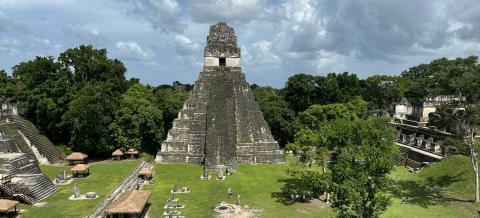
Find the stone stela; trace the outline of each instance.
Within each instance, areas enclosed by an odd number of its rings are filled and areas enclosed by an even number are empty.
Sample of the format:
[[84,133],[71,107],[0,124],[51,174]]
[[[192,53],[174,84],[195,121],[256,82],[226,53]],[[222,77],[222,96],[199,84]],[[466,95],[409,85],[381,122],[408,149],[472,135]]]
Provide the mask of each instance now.
[[[240,62],[241,54],[240,49],[237,45],[237,39],[234,29],[225,23],[221,22],[211,26],[204,52],[204,67],[192,90],[168,133],[167,139],[162,143],[161,149],[156,158],[156,163],[193,163],[204,164],[206,171],[218,170],[234,172],[238,163],[279,163],[284,161],[278,144],[273,138],[267,124],[241,69]],[[209,174],[204,171],[204,176]]]

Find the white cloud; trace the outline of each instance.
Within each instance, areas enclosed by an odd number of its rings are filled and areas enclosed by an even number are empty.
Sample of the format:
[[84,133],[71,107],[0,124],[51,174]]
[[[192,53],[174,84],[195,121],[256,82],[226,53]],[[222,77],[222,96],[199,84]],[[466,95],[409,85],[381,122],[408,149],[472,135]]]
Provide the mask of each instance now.
[[10,37],[4,36],[0,38],[0,55],[0,60],[3,55],[6,55],[12,57],[20,56],[21,57],[49,56],[58,54],[62,48],[62,45],[57,44],[53,43],[48,39],[44,38],[31,36],[17,37]]
[[315,64],[316,68],[321,72],[341,72],[345,71],[346,63],[346,57],[342,55],[336,53],[323,51],[322,50],[317,53]]
[[153,52],[149,49],[143,49],[137,42],[131,41],[118,41],[115,46],[119,53],[122,57],[128,60],[141,61],[150,61],[153,56]]
[[448,24],[447,32],[454,32],[462,29],[465,28],[468,30],[474,29],[472,24],[468,24],[460,22],[455,22],[450,20],[449,19]]
[[215,23],[220,21],[231,22],[236,22],[245,23],[254,20],[278,22],[283,19],[284,19],[285,9],[282,4],[277,4],[274,6],[268,4],[268,1],[264,0],[205,0],[201,1],[195,0],[190,0],[187,4],[187,10],[194,21],[204,23]]
[[87,43],[97,45],[105,41],[105,39],[96,28],[93,28],[85,25],[77,24],[69,24],[68,26],[64,28],[64,31],[73,35],[82,41],[82,43]]
[[176,34],[174,38],[175,46],[176,50],[178,55],[182,56],[197,55],[201,55],[198,53],[199,49],[199,44],[197,43],[192,42],[189,38],[182,34]]
[[182,22],[179,18],[180,16],[179,14],[181,9],[176,0],[131,0],[135,8],[130,12],[138,17],[150,23],[153,27],[155,29],[168,33],[172,32],[179,33],[183,33],[186,27],[186,23]]
[[477,55],[480,53],[480,42],[462,39],[457,37],[451,37],[444,45],[438,48],[426,48],[422,47],[417,44],[412,48],[417,51],[431,56],[435,56],[439,57],[442,56],[450,58],[454,58],[462,56]]
[[252,44],[252,50],[251,52],[253,64],[264,65],[271,65],[273,66],[280,63],[280,58],[273,52],[272,47],[272,43],[268,41],[262,40],[263,41],[258,41]]

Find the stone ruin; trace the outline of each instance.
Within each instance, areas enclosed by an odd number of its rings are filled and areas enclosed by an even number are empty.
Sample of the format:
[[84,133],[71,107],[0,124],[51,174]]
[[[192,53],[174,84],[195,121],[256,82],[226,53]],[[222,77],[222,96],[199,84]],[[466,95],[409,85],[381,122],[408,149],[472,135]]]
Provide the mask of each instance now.
[[43,136],[33,123],[21,117],[18,113],[16,101],[11,99],[4,100],[0,100],[1,107],[0,112],[0,152],[19,152],[24,153],[31,159],[41,164],[55,164],[62,163],[65,157],[65,156],[47,137]]
[[204,52],[204,67],[192,90],[168,133],[167,139],[162,143],[161,150],[156,157],[156,163],[194,163],[203,164],[207,170],[220,169],[224,170],[235,171],[237,163],[276,163],[283,162],[282,154],[278,144],[273,138],[267,124],[241,69],[240,62],[240,51],[234,29],[222,22],[211,26]]
[[0,116],[0,191],[3,195],[18,199],[28,204],[32,204],[42,200],[57,190],[52,181],[42,173],[39,167],[39,163],[60,163],[63,159],[63,154],[55,148],[53,144],[44,136],[40,135],[38,130],[29,122],[19,116],[15,100],[1,101]]
[[38,165],[38,163],[28,158],[28,156],[24,153],[8,153],[0,152],[0,176],[1,174],[0,190],[5,196],[14,197],[16,196],[25,203],[32,204],[42,200],[55,192],[56,188],[52,181],[42,173]]

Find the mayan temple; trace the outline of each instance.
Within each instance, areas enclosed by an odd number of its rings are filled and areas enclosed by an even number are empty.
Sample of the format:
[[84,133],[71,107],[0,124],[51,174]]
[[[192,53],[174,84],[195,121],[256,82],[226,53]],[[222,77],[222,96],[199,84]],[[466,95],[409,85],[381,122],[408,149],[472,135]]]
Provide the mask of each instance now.
[[270,130],[241,70],[240,61],[241,56],[234,29],[230,27],[225,23],[221,22],[210,27],[204,54],[204,67],[189,96],[168,134],[167,138],[162,144],[161,149],[156,158],[156,163],[193,163],[204,164],[206,169],[225,169],[236,170],[236,163],[276,163],[283,162],[283,158],[277,142],[273,139]]
[[9,99],[7,100],[0,100],[0,175],[0,196],[13,198],[27,204],[32,204],[41,201],[56,191],[56,187],[50,179],[41,172],[39,164],[54,164],[63,162],[64,156],[45,136],[41,135],[39,131],[33,124],[19,116],[15,100]]

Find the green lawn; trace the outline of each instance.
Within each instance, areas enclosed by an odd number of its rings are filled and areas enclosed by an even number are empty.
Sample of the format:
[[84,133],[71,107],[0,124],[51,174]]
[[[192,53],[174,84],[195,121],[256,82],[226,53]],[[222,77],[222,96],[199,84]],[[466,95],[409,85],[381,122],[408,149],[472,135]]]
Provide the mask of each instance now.
[[[180,203],[186,204],[186,208],[179,210],[188,217],[212,217],[214,213],[212,207],[222,201],[227,201],[226,191],[229,186],[233,189],[234,195],[241,194],[241,205],[247,205],[251,208],[259,209],[259,217],[331,217],[336,215],[331,208],[321,208],[312,204],[298,203],[291,205],[282,203],[280,192],[282,186],[288,181],[289,177],[285,172],[285,165],[240,165],[237,173],[223,181],[210,180],[202,182],[199,178],[202,172],[202,167],[195,165],[156,165],[155,184],[145,188],[153,191],[150,214],[153,217],[159,217],[162,212],[170,190],[175,182],[179,182],[179,187],[188,186],[191,190],[191,194],[179,194]],[[469,187],[473,182],[468,174],[468,158],[461,156],[453,156],[452,158],[433,165],[418,174],[409,173],[406,169],[398,167],[391,173],[392,183],[385,192],[392,197],[392,204],[382,217],[476,217],[476,207],[467,196],[474,196]],[[409,203],[401,204],[402,196],[409,196]],[[455,189],[457,195],[462,192],[462,198],[457,198],[450,195]],[[448,174],[458,174],[460,172],[460,176],[451,179]],[[228,202],[234,203],[236,201],[232,200]]]
[[212,180],[206,181],[199,180],[202,172],[202,167],[195,165],[179,165],[156,165],[155,170],[155,185],[146,186],[145,190],[153,190],[151,210],[149,215],[152,217],[160,217],[169,194],[169,191],[173,186],[175,182],[179,182],[179,187],[187,186],[191,189],[191,193],[185,194],[176,194],[180,202],[187,206],[180,210],[186,217],[214,217],[213,207],[223,201],[234,203],[236,198],[228,200],[226,195],[228,187],[232,188],[234,196],[241,195],[241,205],[247,205],[251,209],[260,210],[259,214],[263,217],[331,217],[335,215],[331,209],[319,209],[311,204],[299,203],[292,205],[286,205],[281,202],[280,192],[281,188],[289,178],[286,174],[284,165],[239,165],[238,172],[223,181]]
[[[131,172],[134,168],[138,166],[139,161],[121,161],[119,162],[104,162],[93,164],[90,169],[91,173],[89,177],[82,179],[75,179],[71,184],[58,186],[57,192],[50,196],[45,200],[46,204],[42,207],[37,207],[25,205],[21,205],[21,209],[26,210],[22,214],[21,218],[29,218],[50,217],[55,218],[78,217],[84,217],[95,208],[97,204],[106,197],[121,180]],[[74,201],[68,200],[69,196],[73,194],[73,186],[75,183],[79,183],[81,193],[83,194],[87,192],[94,191],[101,197],[93,200],[88,200]],[[49,178],[53,178],[63,169],[68,169],[71,167],[61,166],[43,165],[45,166],[41,166],[42,170]]]
[[[396,168],[390,175],[393,180],[393,184],[385,191],[392,197],[393,202],[388,209],[383,215],[383,217],[459,217],[476,217],[477,212],[475,206],[472,202],[466,201],[462,199],[452,198],[444,188],[430,182],[423,178],[423,172],[416,174],[409,173],[405,168]],[[401,204],[401,200],[403,196],[409,196],[408,204]],[[473,192],[469,194],[473,196]]]
[[[291,178],[285,173],[286,165],[239,165],[238,172],[223,181],[212,180],[206,181],[199,180],[203,168],[197,165],[181,164],[172,164],[160,165],[155,166],[155,183],[144,188],[153,191],[149,217],[160,217],[163,212],[163,207],[175,182],[179,182],[179,187],[188,186],[192,192],[188,194],[177,194],[176,197],[187,207],[179,210],[187,217],[214,217],[213,206],[223,201],[234,203],[237,195],[241,195],[241,205],[253,210],[260,217],[335,217],[335,212],[331,209],[322,207],[314,203],[287,203],[281,193],[281,189],[286,183],[291,182]],[[433,165],[416,174],[409,173],[405,168],[397,167],[390,175],[392,182],[384,192],[392,197],[392,204],[381,217],[476,217],[477,206],[472,203],[473,193],[473,181],[468,158],[463,156],[454,156]],[[42,207],[20,206],[27,211],[22,214],[22,218],[37,217],[84,217],[130,172],[138,165],[139,161],[124,161],[120,162],[101,162],[92,166],[92,175],[85,179],[76,179],[72,184],[64,186],[58,186],[58,191],[46,200],[46,205]],[[95,191],[101,195],[101,199],[85,201],[69,201],[68,198],[72,193],[74,183],[80,184],[81,192]],[[42,166],[43,172],[50,178],[54,178],[59,171],[69,167],[55,166]],[[234,198],[228,201],[226,194],[228,187],[232,187]],[[408,196],[410,201],[406,204],[401,204],[402,196]]]

